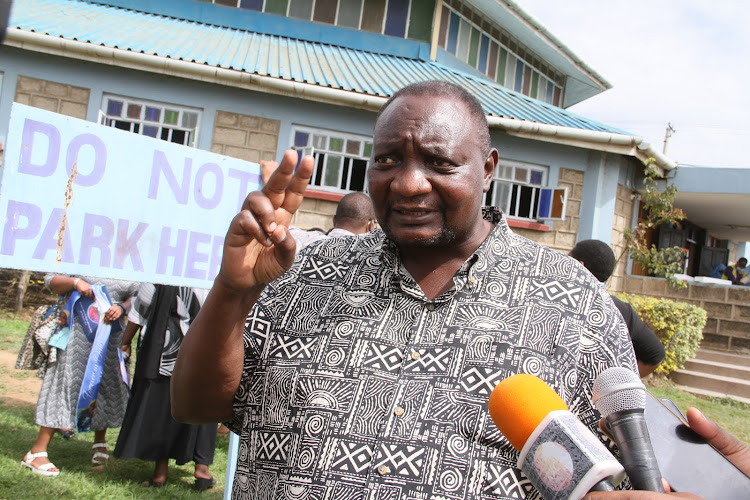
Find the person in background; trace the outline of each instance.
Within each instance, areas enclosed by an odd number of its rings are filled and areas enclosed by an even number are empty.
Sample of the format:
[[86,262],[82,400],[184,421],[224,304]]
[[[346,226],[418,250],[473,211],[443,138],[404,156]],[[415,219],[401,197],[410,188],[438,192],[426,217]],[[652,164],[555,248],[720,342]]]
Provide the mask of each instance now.
[[288,151],[261,191],[251,192],[227,231],[221,269],[203,307],[184,340],[173,375],[172,408],[176,419],[193,422],[225,420],[239,437],[239,454],[232,494],[234,499],[293,498],[536,498],[538,494],[515,466],[518,454],[492,423],[486,406],[490,392],[501,379],[520,372],[536,374],[555,389],[590,430],[598,429],[598,417],[591,400],[591,386],[599,373],[615,365],[636,371],[636,360],[620,314],[593,277],[577,262],[512,232],[501,212],[481,207],[499,161],[481,104],[465,90],[448,82],[426,81],[407,86],[391,96],[376,118],[368,177],[369,192],[381,228],[360,236],[329,238],[299,250],[287,227],[301,203],[313,169],[313,158]]
[[[36,441],[23,459],[22,465],[35,473],[46,476],[57,476],[60,471],[49,459],[47,452],[49,443],[56,429],[68,430],[76,428],[78,400],[89,360],[93,342],[87,335],[84,322],[88,320],[73,310],[68,313],[72,315],[72,325],[65,349],[55,348],[56,360],[48,363],[40,391],[34,420],[40,427]],[[94,297],[93,285],[104,286],[112,304],[104,314],[103,323],[113,325],[108,342],[100,384],[90,425],[94,433],[94,443],[92,447],[92,464],[105,465],[108,459],[106,437],[107,429],[120,427],[128,398],[128,388],[122,379],[118,351],[123,331],[114,327],[126,315],[130,300],[136,293],[138,283],[92,277],[80,277],[50,274],[45,277],[45,286],[55,294],[69,297],[74,291],[86,298]]]
[[732,284],[739,285],[745,285],[742,282],[745,273],[744,270],[746,267],[748,262],[746,258],[742,257],[736,262],[735,266],[726,266],[723,272],[723,278],[728,280],[732,282]]
[[[640,377],[644,377],[651,373],[661,364],[665,357],[665,349],[660,340],[652,330],[647,326],[633,309],[631,305],[614,296],[610,296],[625,320],[635,352]],[[579,261],[604,285],[614,270],[616,262],[615,256],[610,246],[600,240],[591,239],[578,242],[567,255]]]
[[184,335],[196,315],[205,296],[205,291],[189,288],[144,283],[140,287],[128,317],[128,322],[120,348],[124,354],[130,356],[132,340],[139,330],[143,330],[139,342],[132,391],[114,453],[117,458],[127,459],[136,458],[155,462],[154,472],[146,485],[153,487],[163,487],[167,481],[169,458],[174,459],[179,466],[190,461],[195,462],[195,490],[202,491],[212,488],[216,483],[209,470],[214,458],[217,428],[215,424],[193,425],[180,423],[171,418],[170,385],[172,371]]
[[353,192],[346,195],[340,200],[333,218],[333,228],[326,234],[321,231],[302,230],[293,226],[288,227],[291,234],[297,243],[297,251],[312,242],[332,237],[358,235],[373,231],[375,223],[375,216],[372,202],[368,195],[360,192]]

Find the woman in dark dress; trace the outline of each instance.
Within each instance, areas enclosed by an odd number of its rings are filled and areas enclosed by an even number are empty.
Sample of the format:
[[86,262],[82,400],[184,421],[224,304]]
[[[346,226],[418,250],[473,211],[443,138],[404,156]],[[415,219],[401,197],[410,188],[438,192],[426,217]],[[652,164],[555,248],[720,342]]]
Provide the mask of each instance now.
[[171,374],[182,339],[190,323],[199,310],[204,294],[191,288],[160,285],[142,284],[132,305],[128,325],[123,335],[121,350],[129,356],[133,337],[143,326],[143,331],[140,339],[131,395],[114,453],[116,457],[124,459],[137,458],[156,462],[154,472],[147,484],[153,487],[161,487],[166,483],[169,459],[174,459],[179,466],[190,461],[195,462],[195,489],[202,491],[213,487],[216,483],[209,470],[209,466],[213,461],[217,429],[216,424],[194,425],[177,422],[171,417],[170,394]]

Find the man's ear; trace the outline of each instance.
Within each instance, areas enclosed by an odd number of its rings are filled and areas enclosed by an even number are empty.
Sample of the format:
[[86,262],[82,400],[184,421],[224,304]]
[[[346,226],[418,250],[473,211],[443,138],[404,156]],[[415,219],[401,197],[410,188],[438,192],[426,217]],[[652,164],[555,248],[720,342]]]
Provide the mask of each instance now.
[[497,148],[492,148],[489,153],[485,161],[484,167],[483,190],[485,193],[489,191],[491,184],[495,171],[497,165],[499,160],[499,154]]

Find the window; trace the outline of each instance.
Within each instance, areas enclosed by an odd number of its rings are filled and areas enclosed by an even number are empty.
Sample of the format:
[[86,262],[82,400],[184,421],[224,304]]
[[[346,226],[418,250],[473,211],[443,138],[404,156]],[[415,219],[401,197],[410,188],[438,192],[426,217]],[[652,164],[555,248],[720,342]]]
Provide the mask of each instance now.
[[285,16],[291,18],[379,33],[395,37],[411,39],[430,42],[435,5],[433,0],[299,0],[204,0],[219,5]]
[[175,143],[194,147],[200,114],[199,110],[117,96],[105,95],[100,113],[100,123],[108,126]]
[[372,141],[371,137],[343,133],[302,127],[292,127],[293,147],[298,150],[305,150],[305,154],[312,154],[317,162],[310,185],[322,190],[337,191],[364,191],[365,187],[367,165],[372,152]]
[[543,62],[540,58],[489,20],[480,15],[458,0],[446,0],[442,8],[438,45],[460,60],[468,64],[503,86],[537,99],[557,106],[561,105],[562,91],[565,76]]
[[567,193],[565,188],[547,187],[547,167],[506,160],[500,160],[496,168],[490,188],[485,197],[485,204],[500,208],[507,216],[521,219],[532,220],[542,219],[555,220],[560,220],[564,218]]

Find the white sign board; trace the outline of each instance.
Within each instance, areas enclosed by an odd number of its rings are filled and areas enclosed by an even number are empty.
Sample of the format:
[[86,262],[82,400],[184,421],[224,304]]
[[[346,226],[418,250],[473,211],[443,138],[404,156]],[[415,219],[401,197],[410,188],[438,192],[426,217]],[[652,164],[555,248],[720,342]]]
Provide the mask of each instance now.
[[210,288],[219,269],[225,233],[248,192],[258,189],[260,182],[259,165],[14,103],[12,108],[0,183],[0,267],[93,276],[204,288]]

